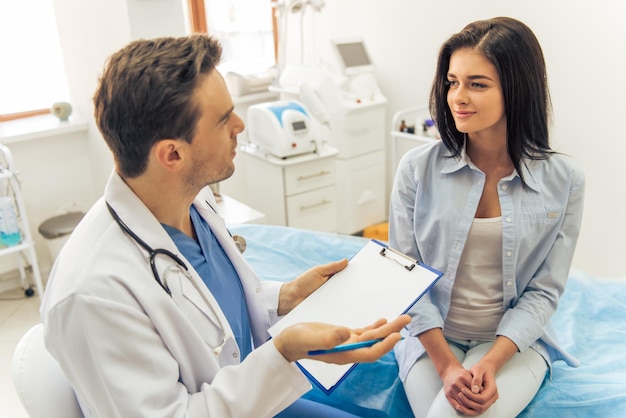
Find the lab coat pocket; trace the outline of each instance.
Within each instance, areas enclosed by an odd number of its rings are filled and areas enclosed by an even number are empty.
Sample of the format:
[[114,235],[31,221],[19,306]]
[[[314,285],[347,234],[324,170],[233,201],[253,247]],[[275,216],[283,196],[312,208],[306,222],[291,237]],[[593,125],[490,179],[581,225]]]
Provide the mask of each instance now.
[[229,326],[217,303],[211,294],[207,291],[202,292],[201,286],[205,284],[196,284],[193,282],[194,278],[187,273],[179,270],[174,271],[167,271],[164,276],[172,294],[172,298],[196,331],[198,332],[207,345],[214,348],[223,346],[226,335],[231,333]]

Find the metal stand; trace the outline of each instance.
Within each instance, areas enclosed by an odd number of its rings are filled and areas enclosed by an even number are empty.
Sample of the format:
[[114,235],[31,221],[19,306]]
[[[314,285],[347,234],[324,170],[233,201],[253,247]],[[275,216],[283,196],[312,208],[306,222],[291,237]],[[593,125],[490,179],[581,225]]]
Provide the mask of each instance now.
[[[9,149],[4,144],[0,144],[0,156],[3,160],[0,164],[0,181],[6,180],[8,183],[8,195],[13,197],[16,207],[17,217],[20,227],[22,238],[21,242],[17,245],[0,248],[0,256],[12,254],[18,255],[17,262],[22,285],[24,292],[27,297],[33,296],[35,292],[32,288],[27,279],[26,269],[28,265],[31,267],[38,295],[42,299],[44,291],[36,254],[25,207],[21,191],[21,187],[14,168],[12,155]],[[24,255],[27,261],[27,265],[25,265],[22,255]]]

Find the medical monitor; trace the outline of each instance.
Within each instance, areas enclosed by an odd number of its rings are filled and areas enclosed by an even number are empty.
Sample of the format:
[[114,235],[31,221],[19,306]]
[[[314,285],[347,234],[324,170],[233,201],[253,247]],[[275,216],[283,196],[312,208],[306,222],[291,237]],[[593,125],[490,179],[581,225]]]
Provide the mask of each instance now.
[[351,75],[365,73],[374,71],[374,67],[370,59],[362,39],[360,38],[346,38],[342,39],[336,39],[332,41],[339,58],[340,63],[343,71],[346,75]]

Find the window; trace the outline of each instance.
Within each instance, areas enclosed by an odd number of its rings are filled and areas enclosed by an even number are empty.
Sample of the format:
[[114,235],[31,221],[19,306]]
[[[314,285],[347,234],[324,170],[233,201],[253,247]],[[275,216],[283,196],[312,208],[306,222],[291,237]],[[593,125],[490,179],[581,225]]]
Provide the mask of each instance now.
[[69,100],[69,96],[63,61],[57,32],[52,0],[38,0],[34,1],[0,1],[0,39],[7,40],[0,43],[0,55],[3,65],[0,66],[0,121],[38,114],[48,113],[52,103]]
[[223,47],[222,62],[219,67],[222,72],[233,71],[248,73],[264,71],[275,65],[276,54],[275,31],[276,24],[273,17],[272,2],[268,0],[189,0],[190,18],[192,22],[192,30],[198,32],[207,32],[219,39]]

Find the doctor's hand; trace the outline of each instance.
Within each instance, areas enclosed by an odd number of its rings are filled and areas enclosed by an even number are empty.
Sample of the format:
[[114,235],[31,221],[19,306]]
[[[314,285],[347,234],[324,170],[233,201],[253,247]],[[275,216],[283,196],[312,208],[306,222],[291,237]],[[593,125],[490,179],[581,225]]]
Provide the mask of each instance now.
[[[311,358],[329,363],[341,364],[367,362],[375,361],[391,350],[401,338],[399,333],[401,329],[410,323],[410,316],[402,315],[390,322],[381,319],[364,328],[355,329],[323,323],[301,323],[288,327],[271,340],[282,355],[290,362],[305,358]],[[311,351],[325,349],[329,349],[341,344],[372,340],[375,339],[384,339],[369,347],[352,350],[312,356],[307,353]]]
[[277,312],[280,317],[288,313],[303,300],[328,280],[331,276],[345,268],[348,264],[347,259],[342,260],[314,267],[302,274],[292,281],[284,283],[281,287],[279,295],[278,310]]

